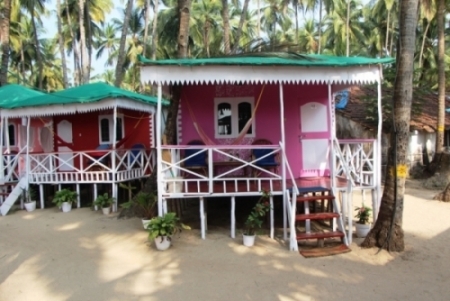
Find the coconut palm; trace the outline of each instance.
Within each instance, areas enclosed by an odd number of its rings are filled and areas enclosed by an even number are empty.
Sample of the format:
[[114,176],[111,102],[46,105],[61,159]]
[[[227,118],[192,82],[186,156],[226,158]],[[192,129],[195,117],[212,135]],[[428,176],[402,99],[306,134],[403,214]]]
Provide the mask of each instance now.
[[404,190],[407,172],[406,153],[410,129],[410,117],[412,100],[413,84],[414,57],[417,20],[418,0],[400,1],[399,33],[400,31],[400,47],[397,52],[397,60],[396,64],[397,68],[393,99],[394,105],[394,113],[393,124],[391,127],[391,144],[396,150],[389,152],[387,166],[387,170],[384,190],[379,213],[375,225],[366,237],[361,246],[366,247],[378,247],[397,252],[404,250],[404,233],[402,227],[403,202],[405,189]]
[[125,15],[123,23],[121,36],[118,53],[118,57],[115,72],[115,79],[114,86],[120,87],[124,73],[124,65],[126,57],[126,40],[128,32],[129,19],[130,19],[133,8],[133,0],[128,0],[126,6]]
[[7,82],[7,78],[9,61],[9,47],[10,49],[9,40],[10,23],[11,9],[11,0],[4,0],[2,5],[1,12],[2,18],[0,18],[0,28],[1,32],[0,33],[1,48],[2,56],[1,54],[0,77],[0,86],[4,86]]
[[106,23],[95,38],[94,46],[97,50],[96,55],[97,60],[101,58],[106,52],[107,59],[105,65],[106,66],[112,66],[112,53],[117,52],[120,39],[116,36],[116,32],[119,30],[119,26],[117,24],[110,22],[112,23]]

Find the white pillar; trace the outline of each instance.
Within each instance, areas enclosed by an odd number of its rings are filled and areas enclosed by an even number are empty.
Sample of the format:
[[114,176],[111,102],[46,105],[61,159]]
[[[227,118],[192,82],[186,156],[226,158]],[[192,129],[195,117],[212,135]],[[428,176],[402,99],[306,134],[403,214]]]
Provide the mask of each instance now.
[[[285,145],[286,145],[285,140],[285,135],[284,112],[284,102],[283,85],[280,81],[279,88],[280,114],[280,118],[281,140],[280,145],[282,150],[281,157],[281,166],[282,186],[283,196],[282,194],[283,200],[283,238],[286,242],[287,238],[287,224],[286,209],[287,203],[285,191],[287,186],[286,179],[286,165],[285,150],[286,152]],[[292,181],[296,181],[293,178]]]
[[[97,199],[98,195],[98,188],[96,183],[94,183],[93,186],[94,197],[93,200],[94,201]],[[95,204],[94,208],[97,212],[98,209],[98,206],[96,205]]]
[[233,196],[235,195],[231,196],[231,238],[235,239],[235,196]]
[[[5,120],[3,117],[0,121],[0,143],[1,155],[2,157],[0,161],[0,182],[4,182],[5,179],[4,178],[5,173],[4,170],[4,153],[5,155],[4,148],[4,143],[3,139],[5,135],[4,132],[5,128],[4,126]],[[9,129],[7,128],[6,128],[7,130]]]
[[204,198],[202,197],[199,198],[200,202],[200,218],[201,234],[201,238],[204,239],[205,239],[206,235],[206,222],[204,206]]
[[[373,167],[376,168],[374,175],[375,177],[374,182],[376,186],[375,197],[373,200],[373,219],[374,223],[377,218],[379,210],[379,207],[381,203],[381,179],[382,151],[382,147],[381,143],[382,139],[382,122],[383,118],[382,113],[382,97],[381,78],[381,74],[378,84],[378,100],[377,104],[378,108],[378,124],[376,152],[376,153],[373,155],[377,157],[373,159],[378,163]],[[381,66],[380,68],[380,74],[381,72]]]
[[157,95],[158,99],[157,101],[156,124],[156,151],[157,157],[156,155],[157,167],[157,180],[158,202],[158,216],[162,216],[163,212],[162,203],[162,193],[163,189],[162,178],[162,159],[161,142],[162,136],[161,126],[162,100],[162,86],[160,81],[157,87]]
[[80,185],[78,184],[76,184],[77,200],[77,208],[80,208],[81,204],[80,203]]
[[40,208],[43,209],[44,209],[45,204],[44,195],[44,186],[45,185],[41,184],[39,186],[40,203]]

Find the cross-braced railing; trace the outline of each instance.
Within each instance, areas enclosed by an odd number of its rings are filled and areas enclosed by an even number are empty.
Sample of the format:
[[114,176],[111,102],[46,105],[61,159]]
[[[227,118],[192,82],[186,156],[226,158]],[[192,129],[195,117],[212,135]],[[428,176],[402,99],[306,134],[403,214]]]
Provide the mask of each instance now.
[[[175,197],[180,192],[172,191],[171,187],[178,186],[182,187],[183,195],[202,195],[216,193],[219,191],[223,194],[227,194],[239,191],[240,196],[247,194],[253,195],[265,188],[273,190],[276,181],[278,185],[282,180],[280,173],[276,168],[270,169],[260,164],[268,157],[275,156],[278,163],[281,165],[279,158],[281,154],[281,148],[277,145],[216,145],[212,146],[202,145],[179,145],[175,146],[162,146],[162,174],[164,174],[162,181],[165,197]],[[192,169],[187,164],[191,158],[207,153],[204,168],[198,168]],[[268,150],[260,157],[256,158],[251,156],[252,149],[260,149]],[[184,152],[189,149],[191,151],[188,156],[184,157]],[[241,187],[245,187],[243,191]]]
[[29,154],[30,168],[29,179],[30,183],[104,183],[121,182],[129,180],[141,178],[149,174],[153,171],[155,164],[155,153],[153,149],[145,150],[147,149],[119,149],[117,150],[104,150],[56,152],[37,154]]
[[376,184],[374,181],[377,171],[375,153],[374,151],[376,143],[376,139],[339,139],[335,145],[335,155],[336,165],[335,176],[342,176],[348,178],[351,182],[353,187],[364,186],[372,186]]

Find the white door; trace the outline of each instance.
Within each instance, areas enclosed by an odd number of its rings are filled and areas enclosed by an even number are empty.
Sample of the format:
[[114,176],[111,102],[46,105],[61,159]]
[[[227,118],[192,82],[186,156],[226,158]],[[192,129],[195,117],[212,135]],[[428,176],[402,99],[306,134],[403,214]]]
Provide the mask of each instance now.
[[300,106],[300,133],[299,137],[301,154],[301,158],[300,177],[324,176],[327,173],[329,173],[329,139],[330,135],[327,109],[326,105],[316,102],[309,102]]
[[[58,146],[58,152],[64,152],[59,155],[59,171],[73,171],[74,169],[73,154],[71,149],[65,146]],[[72,127],[72,123],[66,120],[61,120],[57,125],[57,134],[64,142],[69,143],[73,143]]]

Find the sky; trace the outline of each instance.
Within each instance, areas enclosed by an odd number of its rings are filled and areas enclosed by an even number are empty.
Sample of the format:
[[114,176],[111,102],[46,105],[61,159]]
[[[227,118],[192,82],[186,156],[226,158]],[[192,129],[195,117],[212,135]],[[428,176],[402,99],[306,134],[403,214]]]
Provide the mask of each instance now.
[[[56,2],[54,0],[50,0],[47,5],[47,9],[50,11],[50,16],[42,21],[45,29],[44,38],[52,38],[56,36],[57,30],[56,6]],[[114,69],[115,66],[104,67],[107,60],[107,56],[105,52],[98,60],[93,56],[92,60],[92,64],[93,72],[91,72],[91,76],[95,76],[102,73],[106,69]],[[124,7],[125,3],[121,3],[123,1],[113,0],[114,6],[115,6],[109,14],[107,14],[107,18],[106,23],[115,18],[119,18],[121,15],[121,11]],[[68,61],[68,65],[72,70],[73,62],[73,56],[72,55],[65,57]],[[117,34],[120,35],[120,33]]]

